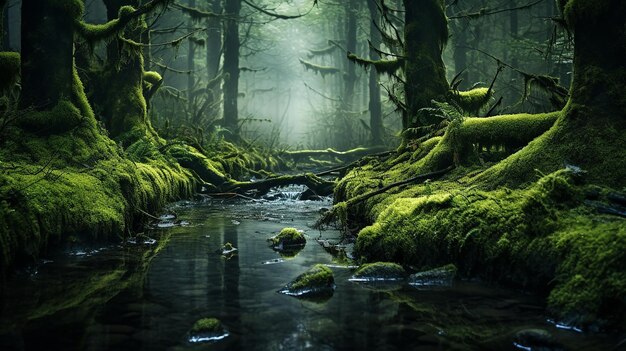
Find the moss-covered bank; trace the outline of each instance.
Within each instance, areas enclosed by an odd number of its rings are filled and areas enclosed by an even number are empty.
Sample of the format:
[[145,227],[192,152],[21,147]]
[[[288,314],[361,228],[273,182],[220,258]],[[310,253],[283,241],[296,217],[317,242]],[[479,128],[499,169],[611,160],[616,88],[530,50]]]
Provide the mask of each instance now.
[[[571,105],[562,112],[542,115],[518,115],[466,120],[453,131],[451,126],[445,135],[405,149],[403,153],[385,161],[374,160],[348,174],[337,186],[335,213],[349,227],[366,226],[357,233],[356,256],[363,262],[388,261],[425,268],[454,263],[463,277],[478,277],[546,294],[550,312],[559,320],[582,326],[593,324],[623,326],[626,321],[626,275],[622,269],[626,264],[626,224],[623,218],[623,177],[620,182],[621,166],[611,170],[608,165],[625,165],[624,154],[617,151],[615,144],[598,141],[583,143],[570,136],[564,137],[562,130],[568,129],[567,118],[578,111]],[[347,201],[394,182],[452,165],[457,167],[441,178],[393,189],[358,203]],[[626,142],[624,129],[586,129],[590,133],[613,136],[609,140]],[[575,161],[584,152],[600,156],[585,163]],[[536,157],[540,150],[544,156],[540,158]],[[576,165],[567,164],[572,159]]]

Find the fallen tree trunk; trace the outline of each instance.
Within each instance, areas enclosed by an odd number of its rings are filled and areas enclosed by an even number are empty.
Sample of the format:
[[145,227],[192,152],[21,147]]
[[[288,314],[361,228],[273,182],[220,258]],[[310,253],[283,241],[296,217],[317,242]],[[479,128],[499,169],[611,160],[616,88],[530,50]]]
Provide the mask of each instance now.
[[425,181],[445,174],[454,169],[456,167],[452,165],[444,169],[418,175],[405,180],[392,183],[373,191],[356,196],[346,201],[335,204],[330,211],[326,212],[316,223],[316,227],[333,222],[333,221],[338,219],[344,226],[347,222],[347,217],[346,219],[348,209],[373,197],[384,193],[391,189],[420,181]]
[[311,173],[296,175],[286,175],[268,178],[263,180],[251,182],[238,182],[236,181],[224,183],[216,187],[209,184],[205,185],[200,193],[208,195],[222,193],[228,193],[247,194],[254,192],[253,196],[262,196],[268,193],[271,188],[292,185],[304,185],[319,196],[328,196],[332,194],[336,183],[332,181],[325,180]]
[[306,150],[284,151],[282,155],[290,157],[296,162],[302,159],[312,157],[333,157],[341,159],[343,161],[353,160],[368,155],[387,151],[387,148],[383,146],[366,147],[357,148],[345,151],[338,151],[331,148],[320,150]]

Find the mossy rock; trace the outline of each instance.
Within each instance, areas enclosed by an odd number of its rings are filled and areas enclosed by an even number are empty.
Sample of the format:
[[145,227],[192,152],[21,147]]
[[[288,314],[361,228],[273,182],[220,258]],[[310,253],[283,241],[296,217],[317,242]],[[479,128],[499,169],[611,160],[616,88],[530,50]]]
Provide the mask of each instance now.
[[229,334],[222,324],[221,321],[215,318],[204,318],[195,322],[190,331],[188,341],[194,343],[207,342],[220,340],[228,336]]
[[306,244],[306,239],[302,232],[295,228],[288,227],[282,229],[279,234],[275,236],[268,239],[275,250],[282,251],[298,251],[302,249]]
[[449,264],[444,266],[435,268],[430,270],[420,272],[410,275],[408,283],[415,286],[447,286],[451,285],[457,273],[457,268],[454,264]]
[[403,267],[395,263],[387,262],[376,262],[374,263],[365,264],[360,267],[350,279],[352,281],[370,282],[393,281],[400,281],[406,279],[407,274]]
[[327,267],[321,264],[317,264],[311,268],[311,269],[295,278],[295,279],[277,292],[292,296],[306,298],[314,298],[328,296],[332,295],[335,287],[334,280],[334,276],[331,270]]

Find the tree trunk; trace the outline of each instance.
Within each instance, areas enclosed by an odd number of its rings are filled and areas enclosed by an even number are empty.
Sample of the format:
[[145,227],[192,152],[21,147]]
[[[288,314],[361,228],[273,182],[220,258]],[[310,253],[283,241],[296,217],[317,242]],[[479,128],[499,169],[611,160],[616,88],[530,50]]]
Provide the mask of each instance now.
[[420,121],[415,125],[411,120],[416,117],[419,109],[429,106],[432,100],[444,98],[449,89],[445,73],[445,68],[442,58],[442,52],[448,37],[447,20],[445,14],[445,5],[443,0],[404,0],[405,14],[405,36],[404,40],[406,61],[405,66],[406,83],[405,88],[405,101],[407,109],[403,116],[403,128],[426,125],[430,124],[435,121]]
[[[370,120],[371,142],[372,145],[378,145],[383,143],[383,137],[382,139],[384,128],[382,118],[381,93],[378,79],[378,75],[375,69],[370,68],[369,77],[369,102]],[[370,18],[370,38],[372,47],[369,52],[370,60],[374,60],[379,59],[379,56],[375,49],[379,49],[382,40],[381,35],[376,25],[378,14],[377,4],[373,1],[367,1]]]
[[[120,49],[121,45],[127,45],[118,40],[112,40],[107,47],[107,59],[104,71],[98,76],[100,87],[94,91],[93,102],[101,108],[101,116],[111,137],[127,146],[144,137],[153,138],[156,134],[147,118],[147,103],[143,94],[144,59],[142,54],[136,54],[127,55]],[[104,0],[107,10],[107,19],[110,21],[117,18],[119,10],[122,6],[129,5],[136,7],[139,5],[139,0]],[[135,24],[131,24],[125,29],[125,36],[140,43],[143,25],[139,22]],[[143,19],[137,19],[136,21],[143,21]]]
[[[206,58],[207,70],[207,82],[211,82],[215,80],[219,73],[219,69],[222,52],[222,31],[220,18],[208,18],[207,23]],[[219,84],[212,84],[212,87],[209,87],[207,92],[208,106],[209,106],[206,110],[207,120],[212,120],[218,118],[219,108],[215,107],[216,103],[219,99]],[[210,8],[213,13],[221,13],[222,9],[221,0],[213,0]]]
[[532,179],[537,169],[545,173],[561,168],[567,164],[579,167],[586,172],[586,180],[621,187],[626,176],[626,154],[623,149],[626,144],[626,100],[623,95],[626,90],[626,3],[620,0],[607,0],[596,6],[594,0],[570,0],[561,2],[568,5],[565,15],[569,27],[574,33],[574,73],[569,102],[552,128],[525,148],[489,170],[481,177],[492,184],[520,183]]
[[10,51],[9,34],[9,15],[8,0],[0,0],[0,39],[1,41],[0,46],[2,51]]
[[[346,27],[346,49],[352,53],[356,53],[357,47],[357,19],[358,13],[357,0],[349,0],[346,9],[346,16],[347,20]],[[351,111],[353,107],[356,78],[356,68],[354,62],[346,62],[346,75],[344,81],[344,92],[342,108],[347,111]]]
[[241,0],[225,0],[225,5],[224,7],[225,13],[228,17],[224,23],[224,63],[223,67],[224,73],[223,94],[224,104],[223,111],[224,127],[230,131],[235,138],[238,134],[238,84],[240,71],[239,70],[239,52],[240,48],[239,27],[239,16],[241,8]]
[[22,89],[20,99],[20,106],[25,107],[33,106],[38,109],[48,109],[55,105],[62,97],[72,97],[73,73],[73,18],[78,18],[82,11],[78,6],[68,6],[68,8],[58,5],[56,1],[24,0],[22,4],[21,43],[21,81]]
[[[191,122],[192,116],[195,116],[193,98],[194,94],[193,94],[195,83],[195,77],[194,73],[195,67],[194,61],[195,53],[195,45],[193,41],[190,37],[187,41],[188,46],[187,55],[187,68],[190,73],[187,76],[187,116]],[[190,16],[188,23],[189,31],[194,27],[194,22]],[[188,6],[195,9],[196,4],[196,0],[189,0]],[[193,125],[197,126],[199,121],[192,121]]]

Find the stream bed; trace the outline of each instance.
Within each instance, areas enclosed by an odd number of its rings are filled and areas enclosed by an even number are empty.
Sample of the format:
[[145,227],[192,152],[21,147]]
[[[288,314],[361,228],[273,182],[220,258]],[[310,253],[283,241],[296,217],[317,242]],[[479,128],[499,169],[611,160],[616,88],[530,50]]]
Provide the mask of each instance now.
[[[76,248],[42,261],[34,268],[22,272],[5,287],[0,318],[0,350],[355,350],[624,350],[617,335],[587,334],[550,322],[544,311],[544,301],[535,296],[474,281],[456,281],[452,286],[417,288],[406,284],[373,287],[349,281],[354,269],[333,258],[314,239],[321,237],[332,242],[339,242],[340,232],[331,230],[321,232],[311,227],[323,207],[330,207],[330,202],[297,201],[289,197],[275,201],[215,200],[176,203],[170,210],[178,216],[164,221],[144,233],[150,238],[158,238],[159,244],[145,240],[152,248],[148,254],[120,245],[97,248]],[[332,296],[326,300],[308,301],[277,293],[285,284],[317,263],[328,265],[334,273],[336,288]],[[294,257],[282,257],[268,246],[267,239],[285,227],[294,227],[305,231],[307,245]],[[190,343],[189,331],[196,320],[207,317],[219,318],[228,332],[227,337],[206,343]],[[227,241],[238,249],[227,256],[217,252]]]

